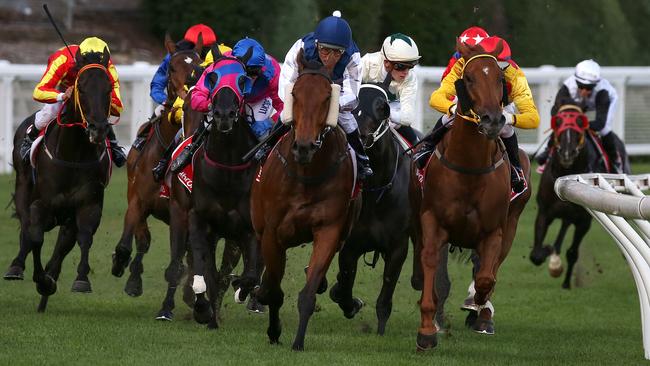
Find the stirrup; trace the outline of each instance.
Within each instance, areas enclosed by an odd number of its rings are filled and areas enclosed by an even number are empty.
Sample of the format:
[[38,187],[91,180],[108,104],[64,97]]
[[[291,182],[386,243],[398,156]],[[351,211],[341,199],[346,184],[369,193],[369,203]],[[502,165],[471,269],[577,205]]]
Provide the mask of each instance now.
[[134,141],[132,144],[132,148],[138,151],[142,151],[143,148],[146,142],[146,138],[144,137],[138,136]]
[[266,159],[267,156],[271,149],[271,147],[269,144],[265,144],[258,149],[254,156],[254,160],[258,161],[262,161]]
[[511,183],[512,189],[515,193],[519,193],[523,192],[526,187],[526,183],[522,168],[514,167],[514,165],[511,169]]
[[159,160],[159,161],[156,166],[152,169],[152,173],[155,181],[158,182],[162,180],[165,174],[168,163],[168,159],[162,158],[164,159]]
[[171,172],[175,174],[181,171],[187,164],[191,158],[193,154],[192,143],[184,148],[181,152],[172,162],[170,166]]

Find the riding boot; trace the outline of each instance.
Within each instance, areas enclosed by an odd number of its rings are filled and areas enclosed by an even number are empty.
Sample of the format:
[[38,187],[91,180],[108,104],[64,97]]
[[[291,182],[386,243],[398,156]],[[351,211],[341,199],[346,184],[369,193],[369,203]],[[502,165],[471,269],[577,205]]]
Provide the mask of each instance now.
[[153,114],[152,115],[149,120],[141,127],[139,132],[136,136],[136,138],[132,144],[132,148],[138,151],[142,151],[146,142],[147,142],[147,137],[152,127],[153,122],[160,117]]
[[290,130],[290,126],[285,124],[278,120],[273,126],[269,133],[269,137],[267,141],[259,148],[255,154],[254,159],[257,161],[262,161],[267,156],[270,151],[280,138]]
[[20,151],[21,158],[26,162],[29,162],[30,153],[32,145],[34,141],[38,136],[40,132],[33,123],[26,129],[26,134],[21,144]]
[[109,124],[107,136],[108,137],[111,151],[111,155],[113,162],[118,168],[124,166],[127,160],[126,154],[123,147],[119,145],[114,131],[112,126]]
[[158,182],[162,180],[166,172],[169,161],[173,152],[181,141],[182,130],[179,130],[175,137],[167,148],[163,153],[161,158],[154,168],[152,169],[152,173],[155,181]]
[[613,132],[609,132],[609,133],[601,137],[603,147],[609,159],[611,166],[611,173],[620,174],[622,173],[622,165],[618,158],[618,153],[616,147],[616,142],[615,136]]
[[519,193],[523,191],[525,187],[524,175],[521,166],[519,158],[519,151],[517,139],[516,134],[513,133],[513,135],[507,138],[502,138],[503,143],[504,143],[509,160],[511,164],[510,174],[511,176],[511,186],[515,193]]
[[364,180],[373,174],[372,168],[371,170],[369,159],[366,153],[362,142],[360,136],[359,130],[357,129],[352,132],[346,135],[348,142],[354,150],[356,154],[357,161],[358,167],[357,171],[360,180]]
[[403,125],[399,125],[396,129],[397,132],[406,139],[411,146],[415,145],[418,141],[418,137],[415,132],[413,128],[411,126]]
[[441,141],[448,129],[447,125],[443,125],[441,117],[436,123],[432,131],[423,138],[419,148],[417,152],[413,155],[413,159],[416,163],[420,169],[424,169],[428,161],[430,156],[433,152],[437,144]]
[[201,123],[195,132],[193,136],[192,143],[186,146],[180,153],[171,163],[170,168],[171,172],[175,174],[179,172],[191,161],[194,154],[203,142],[204,131],[206,128],[205,123]]

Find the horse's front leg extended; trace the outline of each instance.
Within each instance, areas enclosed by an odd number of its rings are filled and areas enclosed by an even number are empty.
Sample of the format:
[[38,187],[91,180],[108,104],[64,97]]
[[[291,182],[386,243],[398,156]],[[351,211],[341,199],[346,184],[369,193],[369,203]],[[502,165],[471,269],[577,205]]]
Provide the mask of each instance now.
[[261,247],[265,270],[263,276],[261,286],[256,295],[259,301],[263,304],[269,306],[269,324],[267,330],[267,334],[271,344],[280,344],[279,340],[281,333],[281,324],[279,316],[279,309],[283,304],[284,298],[284,294],[281,287],[281,282],[284,275],[286,260],[286,249],[278,242],[273,228],[269,228],[262,233],[262,242]]
[[194,209],[191,209],[188,216],[189,226],[189,238],[194,261],[194,278],[192,287],[196,296],[196,300],[194,306],[194,317],[196,321],[202,324],[208,323],[213,316],[210,302],[206,297],[207,286],[205,278],[207,267],[207,259],[209,254],[208,229],[208,223],[199,216]]
[[492,292],[493,292],[496,281],[496,273],[501,262],[502,258],[502,253],[504,229],[501,227],[492,232],[488,237],[478,244],[477,251],[479,258],[479,269],[475,277],[475,288],[476,292],[474,298],[477,308],[478,318],[472,327],[477,333],[494,334],[494,326],[492,320],[492,310],[485,305],[489,299]]
[[439,226],[434,214],[430,211],[425,211],[421,214],[422,246],[420,259],[423,273],[423,285],[420,302],[421,322],[416,341],[417,350],[428,350],[434,348],[437,344],[437,340],[436,336],[437,330],[433,322],[436,311],[437,295],[434,290],[435,280],[440,255],[440,248],[448,241],[448,234],[444,229]]
[[88,274],[90,270],[89,259],[89,252],[93,242],[93,237],[100,223],[102,214],[102,205],[100,203],[83,207],[77,210],[76,220],[77,228],[77,238],[81,251],[81,256],[77,271],[78,274],[76,280],[73,282],[72,291],[86,293],[92,292],[91,286],[88,278]]
[[358,260],[361,254],[357,249],[358,243],[348,241],[343,247],[338,256],[339,266],[339,271],[336,284],[330,289],[330,298],[339,305],[345,317],[349,319],[353,318],[361,308],[363,304],[360,299],[353,298],[352,293],[357,270]]

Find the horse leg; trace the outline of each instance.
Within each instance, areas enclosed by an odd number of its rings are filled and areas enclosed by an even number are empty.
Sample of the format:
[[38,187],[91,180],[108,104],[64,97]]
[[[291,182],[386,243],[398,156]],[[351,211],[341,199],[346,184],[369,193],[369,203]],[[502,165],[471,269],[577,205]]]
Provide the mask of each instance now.
[[[56,290],[56,283],[52,277],[44,271],[41,258],[41,251],[44,239],[44,215],[46,208],[42,201],[38,200],[32,203],[30,207],[30,220],[31,224],[28,228],[28,249],[31,246],[34,265],[33,276],[33,280],[36,284],[38,293],[44,296],[52,295]],[[39,306],[39,312],[43,311],[46,309]]]
[[412,244],[413,248],[413,264],[411,280],[411,287],[417,291],[421,291],[423,287],[423,270],[421,264],[422,238],[421,234],[418,229],[418,233],[414,233],[411,237]]
[[225,289],[228,287],[221,289],[218,284],[218,276],[216,262],[216,258],[217,240],[213,230],[209,229],[207,254],[205,266],[205,275],[207,287],[207,293],[210,304],[211,312],[211,317],[207,325],[207,329],[216,329],[219,327],[220,317],[219,311]]
[[189,231],[189,238],[194,261],[194,270],[193,283],[192,287],[196,296],[193,314],[196,321],[201,324],[207,324],[213,316],[211,303],[206,297],[207,285],[205,281],[206,265],[206,261],[208,261],[209,249],[210,244],[207,239],[208,231],[208,225],[206,221],[199,217],[193,209],[188,213]]
[[296,336],[292,346],[293,350],[300,351],[304,349],[304,340],[307,327],[310,318],[314,311],[316,300],[316,293],[321,283],[325,277],[330,264],[339,246],[341,227],[337,225],[332,226],[319,229],[314,234],[313,248],[307,273],[307,279],[305,287],[300,291],[298,299],[299,319],[299,324]]
[[499,228],[490,235],[478,245],[477,250],[479,261],[479,269],[475,277],[475,288],[476,292],[474,298],[477,308],[476,312],[478,316],[472,327],[475,332],[490,335],[494,334],[494,326],[492,318],[493,314],[492,308],[488,303],[496,282],[496,273],[499,265],[502,259],[504,236],[504,228]]
[[541,210],[539,210],[536,218],[535,225],[534,246],[530,254],[530,260],[537,266],[541,265],[551,253],[552,249],[548,246],[544,246],[543,242],[546,235],[549,227],[553,223],[554,218],[548,216]]
[[157,320],[164,320],[171,321],[173,318],[173,310],[175,306],[174,298],[177,286],[183,273],[183,267],[182,260],[187,250],[187,216],[182,209],[178,207],[178,204],[173,201],[170,204],[170,261],[165,271],[165,279],[168,284],[167,291],[161,307],[155,318]]
[[337,303],[343,312],[344,316],[349,319],[353,318],[363,306],[363,302],[357,298],[353,298],[352,292],[357,270],[358,260],[361,254],[357,251],[358,243],[348,242],[343,247],[339,253],[338,257],[339,265],[339,272],[337,275],[337,281],[334,286],[330,289],[329,295],[332,300]]
[[89,261],[89,252],[93,242],[93,236],[97,229],[101,220],[102,210],[101,204],[86,206],[78,209],[76,217],[77,238],[81,251],[81,255],[79,264],[77,270],[78,275],[72,286],[72,291],[77,292],[88,293],[92,292],[91,285],[88,278],[88,274],[90,270]]
[[193,274],[194,276],[193,265],[193,255],[191,250],[188,246],[188,242],[186,239],[186,265],[184,274],[186,277],[183,287],[183,291],[182,298],[183,296],[183,301],[188,307],[193,308],[194,306],[195,296],[192,288]]
[[569,228],[570,224],[569,220],[562,220],[562,224],[557,236],[557,237],[553,246],[553,252],[549,261],[549,272],[552,277],[556,277],[560,276],[563,270],[562,265],[561,259],[559,255],[561,251],[561,247],[568,228]]
[[243,256],[244,267],[242,275],[232,284],[238,288],[235,299],[238,303],[243,303],[249,295],[259,283],[260,276],[260,272],[262,264],[260,249],[256,238],[251,232],[242,237],[240,244],[240,251]]
[[19,237],[19,251],[18,255],[14,258],[3,278],[6,280],[23,280],[24,277],[25,263],[27,256],[31,251],[31,247],[28,245],[29,241],[27,238],[27,231],[28,223],[23,224],[21,221],[21,227]]
[[142,261],[144,256],[149,250],[151,239],[151,234],[148,228],[147,222],[143,220],[138,223],[136,227],[135,235],[137,251],[135,256],[129,267],[130,271],[130,275],[125,286],[124,292],[128,295],[134,297],[141,296],[143,292],[141,275],[143,272],[143,266]]
[[130,201],[124,219],[124,226],[121,238],[115,248],[112,258],[112,266],[111,273],[118,278],[122,276],[131,259],[133,236],[134,229],[143,220],[140,205],[137,197]]
[[591,225],[591,218],[588,218],[583,221],[585,222],[576,223],[574,235],[571,247],[567,250],[566,254],[567,262],[567,271],[565,279],[562,285],[563,288],[567,289],[571,289],[571,278],[574,266],[577,261],[579,253],[579,247],[582,240],[588,231]]
[[26,178],[21,174],[17,174],[16,181],[14,199],[14,203],[16,210],[16,215],[20,222],[19,251],[18,255],[13,260],[4,276],[4,280],[22,280],[24,276],[25,263],[27,256],[31,251],[30,241],[28,239],[28,229],[30,226],[30,205],[29,201],[32,185],[30,181],[31,177]]
[[[69,225],[65,225],[60,227],[56,244],[51,258],[45,268],[45,272],[54,280],[54,289],[56,292],[56,282],[58,279],[61,271],[62,263],[65,258],[74,247],[76,242],[76,227]],[[39,313],[45,310],[50,295],[42,295],[39,307]]]
[[440,257],[435,277],[435,289],[437,298],[437,302],[435,318],[436,322],[436,328],[440,331],[448,328],[448,326],[445,315],[444,308],[445,304],[450,292],[451,287],[451,283],[449,278],[448,267],[449,245],[443,245],[440,250]]
[[390,242],[395,244],[392,251],[386,255],[383,277],[383,284],[379,295],[376,302],[376,313],[378,321],[377,333],[384,336],[386,324],[392,312],[392,300],[395,288],[401,272],[402,267],[408,252],[408,237],[391,240]]
[[284,274],[286,263],[286,250],[279,245],[272,228],[263,232],[261,249],[265,268],[260,288],[258,290],[256,296],[260,303],[269,306],[269,325],[267,329],[267,334],[271,344],[280,344],[279,340],[281,335],[281,324],[279,316],[279,312],[284,300],[284,294],[281,287],[281,282]]

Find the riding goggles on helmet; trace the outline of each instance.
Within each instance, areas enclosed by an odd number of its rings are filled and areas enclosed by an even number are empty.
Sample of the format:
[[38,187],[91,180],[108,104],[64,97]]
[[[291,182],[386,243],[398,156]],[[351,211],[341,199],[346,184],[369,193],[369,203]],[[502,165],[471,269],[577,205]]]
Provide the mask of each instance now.
[[414,61],[412,62],[391,62],[392,65],[394,69],[398,71],[409,70],[415,67],[418,63],[418,61]]
[[578,81],[576,81],[578,89],[582,89],[590,91],[594,89],[595,88],[595,84],[585,84]]

